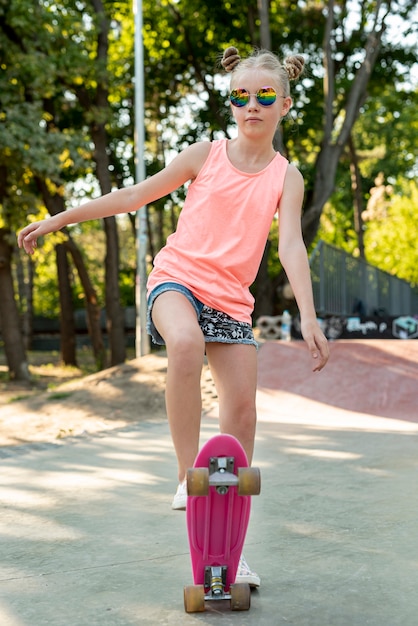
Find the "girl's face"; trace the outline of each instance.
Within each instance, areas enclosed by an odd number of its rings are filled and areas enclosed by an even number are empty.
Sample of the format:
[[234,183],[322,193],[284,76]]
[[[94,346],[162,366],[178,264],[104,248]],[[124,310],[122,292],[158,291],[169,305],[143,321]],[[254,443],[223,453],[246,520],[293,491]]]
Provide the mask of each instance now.
[[[284,97],[283,88],[271,76],[269,72],[257,70],[248,70],[235,77],[230,89],[235,91],[236,98],[231,98],[231,106],[232,114],[237,124],[239,131],[248,136],[268,136],[272,138],[282,117],[286,115],[290,108],[292,101],[290,97]],[[242,106],[234,106],[233,101]],[[264,89],[267,87],[271,88],[275,91]],[[274,100],[274,92],[276,96]]]

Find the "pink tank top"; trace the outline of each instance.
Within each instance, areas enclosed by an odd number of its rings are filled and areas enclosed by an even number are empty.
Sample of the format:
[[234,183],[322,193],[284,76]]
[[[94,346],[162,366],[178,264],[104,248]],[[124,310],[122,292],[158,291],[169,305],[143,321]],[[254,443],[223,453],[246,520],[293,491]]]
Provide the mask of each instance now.
[[227,314],[236,320],[250,323],[255,300],[248,289],[255,279],[262,257],[272,221],[281,198],[288,162],[279,152],[265,169],[256,173],[245,173],[235,168],[227,158],[227,139],[212,141],[208,157],[196,178],[188,189],[186,200],[179,218],[176,232],[169,236],[165,246],[155,257],[153,269],[148,279],[148,292],[163,282],[175,282],[185,286],[203,303]]

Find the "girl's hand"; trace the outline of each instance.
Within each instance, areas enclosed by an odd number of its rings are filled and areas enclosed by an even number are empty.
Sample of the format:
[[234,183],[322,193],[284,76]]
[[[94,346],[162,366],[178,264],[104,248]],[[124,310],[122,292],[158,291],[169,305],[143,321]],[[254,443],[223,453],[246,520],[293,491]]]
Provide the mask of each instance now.
[[19,247],[24,249],[29,254],[33,254],[37,246],[37,239],[39,237],[59,229],[60,228],[55,226],[54,218],[52,217],[47,219],[29,224],[19,232],[17,239]]
[[321,371],[327,362],[329,357],[329,349],[327,340],[319,326],[319,325],[316,319],[305,323],[302,322],[301,327],[302,335],[314,360],[313,371]]

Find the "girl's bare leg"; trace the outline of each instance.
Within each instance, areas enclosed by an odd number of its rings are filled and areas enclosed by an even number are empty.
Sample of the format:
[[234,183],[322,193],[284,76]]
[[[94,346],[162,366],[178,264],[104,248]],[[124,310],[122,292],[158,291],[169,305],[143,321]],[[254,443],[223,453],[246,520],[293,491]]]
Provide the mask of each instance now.
[[202,405],[200,381],[205,347],[203,334],[198,323],[196,313],[192,305],[184,295],[175,291],[167,291],[158,296],[153,305],[152,316],[153,321],[158,331],[166,343],[168,362],[166,386],[166,409],[172,438],[178,461],[178,476],[180,482],[184,479],[188,468],[192,467],[198,451]]
[[246,452],[250,465],[253,456],[255,432],[256,428],[256,396],[257,374],[257,354],[255,346],[242,344],[206,343],[206,351],[212,375],[217,389],[219,401],[219,416],[221,432],[233,435],[239,440]]

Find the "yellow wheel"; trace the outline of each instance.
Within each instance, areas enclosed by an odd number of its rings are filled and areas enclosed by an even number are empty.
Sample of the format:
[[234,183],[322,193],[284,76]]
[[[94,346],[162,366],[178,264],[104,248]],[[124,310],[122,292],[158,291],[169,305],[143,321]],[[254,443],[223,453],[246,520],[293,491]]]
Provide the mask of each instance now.
[[238,494],[242,496],[259,495],[261,488],[261,477],[259,468],[242,467],[238,469]]
[[184,606],[187,613],[201,612],[205,612],[205,594],[203,585],[190,585],[184,587]]
[[230,604],[231,602],[231,611],[242,611],[250,609],[251,601],[251,592],[249,584],[245,583],[238,583],[231,585],[230,589],[231,597]]
[[208,468],[204,467],[202,468],[192,468],[187,471],[187,490],[189,496],[207,496],[209,493],[209,472]]

